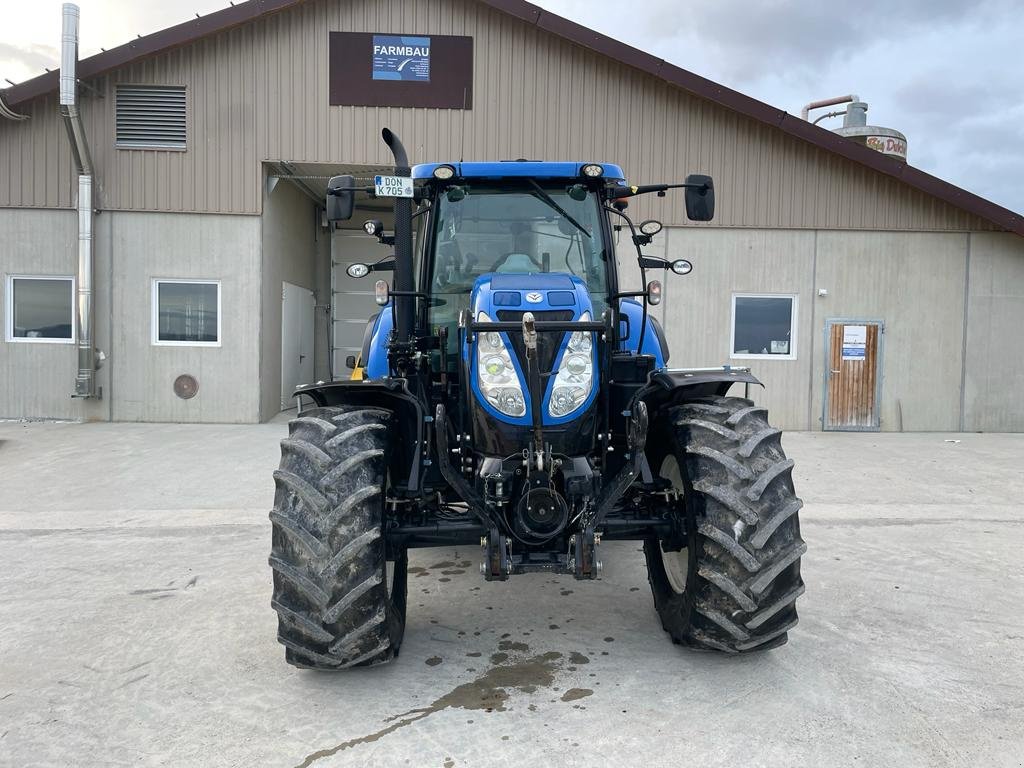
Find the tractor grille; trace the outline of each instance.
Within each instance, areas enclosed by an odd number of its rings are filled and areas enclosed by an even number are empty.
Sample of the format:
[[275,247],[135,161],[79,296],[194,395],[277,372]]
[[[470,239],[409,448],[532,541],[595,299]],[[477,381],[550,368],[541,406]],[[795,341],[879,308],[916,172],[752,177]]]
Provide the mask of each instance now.
[[[564,337],[564,333],[540,332],[538,336],[538,357],[541,373],[547,373],[551,371]],[[549,321],[568,322],[573,320],[575,313],[571,310],[550,310],[546,311],[532,311],[536,321]],[[525,374],[526,370],[526,362],[525,347],[521,333],[509,332],[508,336]],[[499,321],[521,323],[525,311],[507,310],[498,310],[497,314]]]

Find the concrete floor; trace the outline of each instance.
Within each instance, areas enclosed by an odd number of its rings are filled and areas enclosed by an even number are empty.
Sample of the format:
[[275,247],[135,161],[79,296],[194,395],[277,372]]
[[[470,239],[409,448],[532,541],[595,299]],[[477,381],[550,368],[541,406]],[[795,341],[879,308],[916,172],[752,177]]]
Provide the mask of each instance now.
[[334,676],[287,667],[275,636],[267,561],[272,481],[283,425],[223,426],[0,423],[0,765],[353,766],[484,766],[521,764],[569,766],[1024,766],[1024,435],[858,434],[789,434],[784,443],[797,462],[797,490],[807,503],[802,514],[807,594],[798,602],[802,621],[786,647],[740,659],[693,653],[671,644],[656,620],[637,544],[608,544],[603,579],[593,584],[539,575],[488,585],[476,573],[477,551],[425,550],[415,554],[407,632],[400,659],[390,665]]

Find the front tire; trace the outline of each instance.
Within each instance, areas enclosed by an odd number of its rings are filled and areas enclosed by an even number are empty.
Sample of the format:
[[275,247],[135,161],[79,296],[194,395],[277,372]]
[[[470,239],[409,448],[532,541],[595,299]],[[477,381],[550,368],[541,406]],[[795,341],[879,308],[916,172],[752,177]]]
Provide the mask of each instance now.
[[805,589],[800,574],[800,558],[807,549],[800,536],[798,512],[803,503],[795,495],[791,474],[793,462],[786,458],[781,446],[781,431],[769,427],[766,410],[743,398],[713,397],[693,401],[668,410],[668,424],[657,469],[682,498],[687,534],[684,546],[648,538],[644,547],[655,604],[664,628],[675,642],[699,649],[736,653],[764,650],[782,645],[797,622],[795,602]]
[[279,616],[278,640],[286,647],[286,661],[298,667],[333,670],[384,663],[397,655],[403,635],[405,619],[407,560],[405,551],[386,555],[383,527],[390,412],[372,408],[321,408],[306,411],[289,423],[289,437],[281,442],[282,459],[274,477],[277,488],[272,513],[272,550],[269,561],[273,571],[274,588],[272,606]]

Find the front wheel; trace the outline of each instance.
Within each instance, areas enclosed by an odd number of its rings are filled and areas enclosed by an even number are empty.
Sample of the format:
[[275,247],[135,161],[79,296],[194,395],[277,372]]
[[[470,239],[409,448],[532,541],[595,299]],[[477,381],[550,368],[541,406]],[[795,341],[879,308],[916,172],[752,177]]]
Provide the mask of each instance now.
[[791,476],[793,461],[786,458],[781,446],[781,431],[769,426],[766,410],[743,398],[713,397],[689,402],[668,410],[668,425],[658,469],[681,502],[687,533],[685,541],[646,540],[644,548],[655,605],[664,627],[674,641],[695,648],[733,653],[766,650],[786,643],[788,631],[797,624],[796,600],[805,590],[800,574],[800,558],[807,549],[800,536],[798,512],[803,503],[796,497]]
[[386,553],[383,533],[390,412],[373,408],[319,408],[306,411],[289,423],[289,437],[281,442],[282,461],[274,476],[277,487],[271,519],[273,524],[271,562],[274,586],[272,605],[279,618],[278,639],[286,648],[286,660],[295,666],[331,670],[382,663],[396,655],[403,637],[406,602],[406,552]]

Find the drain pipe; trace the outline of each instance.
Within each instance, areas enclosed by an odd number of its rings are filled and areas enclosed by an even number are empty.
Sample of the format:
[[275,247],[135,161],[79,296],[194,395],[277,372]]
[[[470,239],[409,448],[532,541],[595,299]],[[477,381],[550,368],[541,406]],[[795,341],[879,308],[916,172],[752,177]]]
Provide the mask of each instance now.
[[90,398],[97,396],[95,377],[97,366],[97,353],[94,347],[94,318],[93,285],[94,279],[93,240],[93,165],[78,104],[76,71],[78,56],[79,24],[80,11],[77,5],[66,3],[62,7],[61,67],[60,72],[60,108],[68,134],[73,157],[78,173],[78,251],[77,288],[77,329],[78,369],[73,397]]

